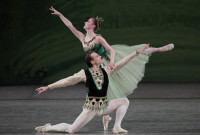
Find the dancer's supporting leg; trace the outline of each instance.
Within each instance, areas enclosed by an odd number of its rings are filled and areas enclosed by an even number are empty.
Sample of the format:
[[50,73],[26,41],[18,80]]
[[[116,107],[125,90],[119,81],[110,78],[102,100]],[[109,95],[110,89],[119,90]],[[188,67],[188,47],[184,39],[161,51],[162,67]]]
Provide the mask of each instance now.
[[124,117],[128,108],[129,104],[129,100],[126,98],[122,98],[118,99],[115,99],[110,101],[109,104],[108,108],[104,111],[102,115],[106,115],[111,113],[116,110],[116,116],[115,123],[113,128],[113,132],[116,133],[121,133],[128,132],[128,131],[121,128],[121,124],[122,120]]
[[104,130],[108,130],[108,126],[109,122],[113,119],[108,115],[104,115],[106,116],[103,116],[102,123],[103,121]]
[[47,124],[44,126],[36,127],[36,130],[40,132],[56,131],[61,132],[65,132],[72,133],[76,132],[82,128],[84,126],[91,120],[95,117],[97,113],[96,112],[91,110],[83,109],[83,111],[77,118],[74,122],[73,124],[62,123],[54,125],[50,126],[52,125]]
[[174,48],[174,44],[172,43],[167,45],[166,45],[162,47],[157,48],[151,47],[145,50],[145,51],[148,55],[156,52],[163,52],[172,50]]

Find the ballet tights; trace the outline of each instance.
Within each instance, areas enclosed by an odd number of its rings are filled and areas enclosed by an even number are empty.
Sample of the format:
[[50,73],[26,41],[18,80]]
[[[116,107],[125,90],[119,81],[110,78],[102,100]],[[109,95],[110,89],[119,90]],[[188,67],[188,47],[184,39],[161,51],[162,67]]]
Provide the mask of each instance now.
[[122,98],[118,99],[110,100],[109,105],[106,110],[102,111],[97,111],[85,109],[84,108],[81,114],[80,114],[74,122],[73,124],[61,123],[56,125],[48,126],[45,128],[45,132],[50,131],[66,132],[70,133],[74,133],[78,131],[84,126],[91,120],[96,116],[102,116],[107,115],[115,111],[116,111],[116,116],[115,123],[113,129],[121,129],[121,124],[122,120],[124,117],[128,108],[129,104],[129,100],[126,98]]
[[174,44],[172,43],[158,48],[151,47],[146,49],[145,51],[147,54],[148,55],[149,55],[156,52],[163,52],[172,50],[174,48]]

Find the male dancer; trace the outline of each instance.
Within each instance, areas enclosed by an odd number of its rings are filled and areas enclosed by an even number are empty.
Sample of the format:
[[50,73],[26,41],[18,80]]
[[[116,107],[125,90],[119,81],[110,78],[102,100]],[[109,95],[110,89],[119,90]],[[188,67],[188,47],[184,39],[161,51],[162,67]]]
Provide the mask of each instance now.
[[58,81],[45,87],[41,87],[37,89],[38,93],[39,94],[47,90],[76,84],[82,81],[85,82],[88,96],[84,105],[83,106],[83,110],[81,114],[76,119],[73,124],[62,123],[55,125],[47,124],[43,126],[36,127],[35,130],[39,132],[44,132],[53,131],[73,133],[78,131],[79,130],[91,120],[96,116],[108,115],[109,114],[116,110],[116,117],[114,126],[112,131],[115,133],[122,133],[129,132],[121,127],[121,123],[123,118],[124,117],[127,110],[129,104],[129,100],[127,98],[115,99],[108,102],[107,99],[107,90],[109,81],[108,77],[115,73],[116,72],[124,66],[132,59],[139,54],[145,54],[144,50],[148,48],[148,44],[145,47],[127,56],[115,64],[114,68],[111,70],[106,67],[102,68],[100,66],[102,63],[101,56],[94,52],[89,52],[85,59],[89,69],[88,69],[84,71],[83,69],[77,73],[72,76],[69,77]]

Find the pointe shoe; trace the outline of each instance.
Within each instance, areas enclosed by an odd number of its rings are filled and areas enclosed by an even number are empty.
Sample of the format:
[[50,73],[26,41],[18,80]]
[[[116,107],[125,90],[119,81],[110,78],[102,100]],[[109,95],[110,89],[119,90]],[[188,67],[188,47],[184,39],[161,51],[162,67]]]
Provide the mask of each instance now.
[[45,132],[47,126],[52,126],[50,125],[52,124],[48,123],[43,126],[39,126],[34,129],[38,132]]
[[108,124],[112,119],[113,118],[109,117],[108,118],[103,116],[103,122],[104,130],[108,130]]
[[172,50],[174,48],[174,44],[172,43],[165,46],[161,47],[160,48],[160,52],[163,52]]
[[111,130],[114,132],[112,133],[118,133],[116,134],[121,133],[127,133],[128,131],[124,129],[120,128],[121,129],[115,129]]

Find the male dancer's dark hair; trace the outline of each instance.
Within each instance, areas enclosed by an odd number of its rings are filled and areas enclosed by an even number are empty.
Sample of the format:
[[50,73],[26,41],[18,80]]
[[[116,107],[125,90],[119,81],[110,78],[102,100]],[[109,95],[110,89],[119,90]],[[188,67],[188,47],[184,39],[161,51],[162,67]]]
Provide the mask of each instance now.
[[90,69],[92,66],[91,61],[94,59],[90,56],[93,52],[94,51],[90,51],[90,53],[89,51],[85,58],[86,63]]

